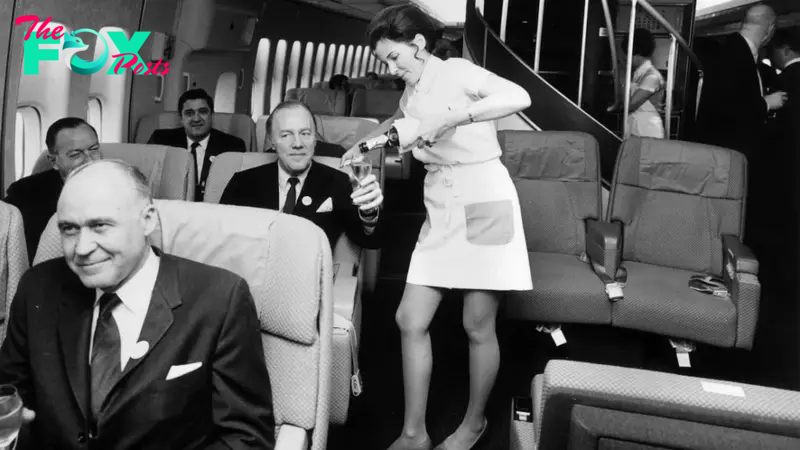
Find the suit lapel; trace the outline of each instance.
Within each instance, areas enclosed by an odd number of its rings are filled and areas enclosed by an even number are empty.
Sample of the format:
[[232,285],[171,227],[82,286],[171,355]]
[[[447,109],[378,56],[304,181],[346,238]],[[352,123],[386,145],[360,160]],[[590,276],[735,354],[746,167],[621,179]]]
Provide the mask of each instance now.
[[83,286],[72,272],[67,271],[66,279],[63,285],[63,297],[58,322],[59,341],[70,385],[83,417],[88,420],[89,382],[89,343],[95,295],[95,290]]

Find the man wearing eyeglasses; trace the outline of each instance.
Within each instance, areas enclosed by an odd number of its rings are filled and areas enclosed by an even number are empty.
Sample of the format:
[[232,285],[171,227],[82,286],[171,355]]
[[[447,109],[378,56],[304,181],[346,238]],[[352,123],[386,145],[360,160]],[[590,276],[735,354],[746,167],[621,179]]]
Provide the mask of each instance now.
[[182,126],[171,129],[159,129],[154,131],[147,144],[156,144],[188,149],[195,159],[197,187],[195,193],[195,201],[203,201],[205,185],[212,159],[219,154],[226,152],[246,152],[246,146],[242,139],[213,128],[214,104],[213,98],[203,89],[192,89],[183,93],[178,100],[178,109]]
[[23,218],[29,261],[33,261],[40,237],[52,215],[56,212],[57,202],[66,177],[73,169],[90,161],[102,159],[96,130],[83,119],[75,117],[66,117],[58,120],[51,125],[46,133],[47,158],[54,170],[48,170],[22,178],[9,186],[4,201],[17,207],[20,211]]

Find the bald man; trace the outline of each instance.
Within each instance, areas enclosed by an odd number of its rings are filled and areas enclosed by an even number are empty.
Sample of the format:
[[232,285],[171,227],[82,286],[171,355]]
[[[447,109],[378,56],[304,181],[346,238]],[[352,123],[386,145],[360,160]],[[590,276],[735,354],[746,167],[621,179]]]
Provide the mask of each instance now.
[[769,42],[775,31],[776,14],[768,5],[758,5],[749,9],[739,31],[727,37],[715,60],[708,64],[699,106],[696,127],[696,141],[737,150],[745,155],[752,166],[762,147],[766,122],[769,112],[781,108],[786,100],[786,93],[780,92],[765,95],[757,63],[760,50]]
[[8,333],[0,351],[0,383],[14,384],[23,400],[27,433],[20,433],[20,449],[274,449],[274,425],[269,378],[265,364],[255,304],[245,280],[230,272],[162,253],[149,245],[148,238],[157,226],[157,215],[145,177],[135,168],[122,161],[96,161],[74,170],[67,178],[57,205],[57,218],[65,256],[36,265],[23,276],[12,305]]

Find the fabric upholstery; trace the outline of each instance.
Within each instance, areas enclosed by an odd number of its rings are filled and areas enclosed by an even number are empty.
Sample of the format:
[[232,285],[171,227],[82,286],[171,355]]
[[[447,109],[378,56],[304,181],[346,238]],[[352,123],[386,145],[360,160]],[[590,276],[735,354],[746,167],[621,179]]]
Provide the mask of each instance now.
[[370,117],[382,120],[386,119],[395,114],[399,107],[399,101],[403,94],[403,91],[384,90],[359,90],[354,92],[352,100],[352,105],[350,109],[350,115],[357,117]]
[[344,91],[315,88],[295,88],[287,90],[284,100],[297,100],[306,104],[314,114],[341,115],[346,115],[347,109],[348,95]]
[[[155,205],[159,213],[159,225],[150,242],[167,253],[230,270],[246,279],[255,300],[262,328],[264,350],[273,390],[273,399],[277,433],[282,424],[298,426],[312,433],[312,449],[324,449],[326,444],[329,414],[333,313],[332,259],[327,239],[323,232],[307,220],[294,216],[263,209],[170,200],[156,200]],[[41,240],[35,263],[63,255],[55,220],[51,220]]]
[[[104,159],[119,159],[137,167],[148,179],[154,198],[181,200],[194,199],[196,168],[189,153],[184,150],[166,146],[158,145],[118,143],[101,143],[100,148]],[[53,170],[46,157],[47,153],[43,152],[36,161],[33,172],[38,173],[45,170]]]
[[569,433],[570,415],[574,405],[584,405],[667,418],[800,438],[800,393],[759,386],[705,379],[665,373],[563,360],[553,360],[548,363],[543,374],[532,385],[531,395],[534,400],[534,424],[540,450],[566,448]]
[[511,317],[542,322],[611,324],[611,307],[605,295],[603,282],[595,275],[589,263],[581,261],[580,257],[586,248],[586,219],[600,219],[601,199],[598,144],[592,136],[584,133],[552,131],[543,132],[506,130],[498,132],[498,138],[503,152],[501,158],[514,182],[519,196],[533,282],[533,291],[507,293],[507,311]]
[[11,303],[16,293],[19,281],[23,274],[29,268],[27,249],[21,213],[16,207],[0,200],[0,307],[3,315],[0,324],[0,344],[5,338]]
[[696,274],[723,275],[724,254],[723,235],[735,240],[742,237],[746,189],[746,161],[739,152],[712,146],[679,141],[632,137],[624,142],[618,157],[609,205],[608,219],[623,224],[622,260],[628,274],[623,300],[615,303],[612,316],[614,325],[725,347],[751,348],[756,325],[760,288],[756,276],[745,277],[731,276],[731,297],[727,298],[698,293],[688,288],[689,277]]
[[[256,142],[255,124],[249,115],[238,113],[225,113],[215,112],[213,115],[212,124],[213,128],[226,133],[240,138],[244,141],[247,151],[256,151],[257,147]],[[180,117],[176,111],[166,111],[161,113],[146,115],[139,120],[136,131],[134,143],[146,144],[155,129],[164,129],[181,127]]]

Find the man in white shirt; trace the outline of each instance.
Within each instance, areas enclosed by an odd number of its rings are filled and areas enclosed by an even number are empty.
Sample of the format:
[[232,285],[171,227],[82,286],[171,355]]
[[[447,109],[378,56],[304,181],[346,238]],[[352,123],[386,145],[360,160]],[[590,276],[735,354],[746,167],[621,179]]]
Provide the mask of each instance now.
[[306,105],[300,102],[288,101],[280,104],[274,109],[267,122],[267,130],[278,157],[277,162],[239,172],[234,175],[223,192],[220,203],[241,206],[258,207],[282,211],[309,219],[324,230],[333,249],[342,231],[359,247],[375,249],[381,246],[381,230],[379,213],[383,198],[381,188],[374,174],[370,174],[358,183],[344,172],[313,161],[316,145],[316,127],[313,115]]
[[226,152],[246,152],[246,146],[243,140],[237,137],[212,128],[213,124],[214,106],[213,98],[204,89],[193,89],[183,93],[178,102],[178,109],[181,120],[183,126],[177,128],[155,130],[147,143],[174,147],[185,148],[195,157],[197,186],[195,198],[198,202],[203,200],[206,180],[211,162],[218,154]]
[[56,212],[65,257],[42,262],[24,274],[12,304],[7,335],[0,351],[0,383],[13,384],[20,394],[32,428],[21,434],[20,449],[60,448],[65,449],[94,448],[122,450],[166,448],[197,449],[273,449],[275,440],[270,384],[262,349],[259,318],[247,283],[234,273],[159,252],[148,244],[158,220],[146,178],[136,168],[119,160],[94,161],[69,173]]

